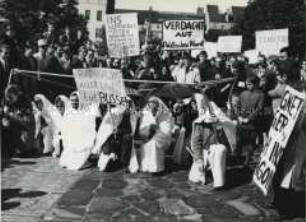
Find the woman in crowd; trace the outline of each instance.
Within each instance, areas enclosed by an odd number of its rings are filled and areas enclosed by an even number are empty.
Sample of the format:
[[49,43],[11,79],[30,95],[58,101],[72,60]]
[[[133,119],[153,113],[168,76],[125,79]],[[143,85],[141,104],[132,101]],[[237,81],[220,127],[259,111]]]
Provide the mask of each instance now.
[[34,140],[35,126],[35,121],[33,113],[33,108],[31,103],[29,99],[23,94],[19,90],[17,86],[13,85],[9,85],[5,90],[5,94],[3,108],[1,112],[1,122],[3,129],[2,135],[3,141],[3,145],[5,153],[12,155],[16,152],[20,154],[32,154],[36,152]]
[[60,164],[62,167],[66,167],[71,170],[77,170],[89,166],[87,161],[90,155],[93,148],[96,137],[96,121],[97,113],[92,112],[90,108],[87,110],[80,110],[79,103],[79,96],[77,92],[70,94],[71,110],[67,110],[68,114],[64,116],[62,126],[61,132],[63,144],[63,150],[62,154],[60,158]]
[[140,149],[140,171],[144,172],[157,173],[161,172],[165,170],[164,159],[164,154],[166,150],[170,147],[171,143],[172,130],[174,125],[174,120],[172,116],[171,112],[168,108],[162,101],[162,100],[156,97],[151,97],[148,102],[142,113],[138,133],[143,142]]

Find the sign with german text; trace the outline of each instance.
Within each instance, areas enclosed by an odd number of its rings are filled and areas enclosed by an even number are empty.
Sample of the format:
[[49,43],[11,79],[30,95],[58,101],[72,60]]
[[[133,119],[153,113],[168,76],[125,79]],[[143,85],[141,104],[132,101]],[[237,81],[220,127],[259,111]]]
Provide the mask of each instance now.
[[289,46],[289,41],[288,36],[289,38],[289,33],[288,29],[275,29],[277,30],[257,31],[256,34],[256,49],[262,54],[266,56],[274,55],[278,55],[280,50],[285,47]]
[[106,15],[106,31],[108,51],[110,57],[119,57],[136,56],[140,54],[140,46],[139,37],[138,22],[137,13],[128,13],[126,14],[112,14]]
[[92,68],[88,69],[74,69],[73,72],[79,95],[80,109],[88,108],[91,104],[104,104],[108,103],[115,104],[122,104],[126,102],[126,95],[124,83],[122,77],[122,73],[118,70],[114,69],[96,68]]
[[241,52],[242,40],[242,36],[220,36],[218,39],[218,52],[227,53],[239,53]]
[[265,144],[262,152],[260,161],[254,172],[253,179],[257,186],[263,191],[264,195],[266,195],[269,193],[277,166],[281,158],[286,147],[291,134],[294,128],[296,122],[303,107],[303,104],[305,100],[305,93],[300,93],[287,85],[285,93],[275,116],[269,132],[268,139]]
[[205,25],[204,20],[169,20],[163,22],[163,40],[162,45],[165,50],[187,50],[203,48],[204,46],[204,37]]

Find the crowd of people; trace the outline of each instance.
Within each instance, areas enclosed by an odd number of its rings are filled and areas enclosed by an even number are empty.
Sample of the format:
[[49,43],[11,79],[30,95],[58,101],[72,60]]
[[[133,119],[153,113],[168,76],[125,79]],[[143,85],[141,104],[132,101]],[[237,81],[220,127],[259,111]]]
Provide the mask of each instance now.
[[[192,58],[187,52],[164,52],[160,50],[149,50],[154,46],[149,44],[144,48],[143,55],[132,59],[115,59],[100,56],[91,42],[83,42],[74,53],[69,42],[50,44],[47,39],[38,39],[36,53],[33,45],[25,44],[23,49],[17,49],[14,40],[14,35],[10,29],[0,45],[1,107],[0,111],[2,134],[2,156],[9,156],[17,154],[33,155],[34,152],[59,158],[60,165],[72,170],[79,170],[89,166],[92,157],[96,157],[97,165],[101,171],[107,171],[120,166],[132,173],[141,172],[159,173],[165,171],[165,155],[171,153],[174,163],[190,165],[189,181],[206,183],[207,170],[211,169],[215,188],[220,189],[226,185],[226,164],[227,156],[232,155],[243,160],[241,164],[247,167],[252,160],[254,151],[263,146],[272,121],[287,85],[305,93],[306,69],[306,59],[301,62],[291,57],[289,48],[281,49],[279,56],[259,56],[257,64],[249,64],[247,58],[241,55],[222,55],[209,59],[206,52],[202,51],[197,58]],[[57,74],[72,75],[72,70],[93,67],[120,69],[124,79],[131,79],[152,81],[156,80],[184,84],[194,84],[194,95],[176,99],[152,95],[140,96],[130,95],[125,104],[96,104],[90,107],[90,112],[81,110],[79,106],[79,96],[73,79],[39,75],[39,73],[48,72]],[[284,160],[288,155],[294,158],[291,162],[294,167],[290,189],[301,191],[305,189],[306,105],[304,107],[288,146],[284,153]],[[36,76],[17,75],[13,78],[14,86],[9,81],[11,68],[38,72]],[[233,82],[204,86],[195,84],[218,79],[233,78]],[[287,172],[278,172],[278,187],[281,183],[282,176]],[[138,85],[131,84],[136,90]],[[288,164],[281,161],[281,165]]]

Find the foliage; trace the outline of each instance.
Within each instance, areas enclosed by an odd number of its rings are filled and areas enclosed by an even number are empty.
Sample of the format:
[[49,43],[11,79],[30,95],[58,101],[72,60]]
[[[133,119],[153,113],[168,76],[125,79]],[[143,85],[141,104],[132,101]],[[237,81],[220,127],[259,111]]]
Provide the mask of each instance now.
[[234,28],[232,33],[242,34],[244,38],[243,46],[244,50],[249,49],[255,48],[255,32],[259,30],[264,30],[285,28],[289,28],[289,39],[290,45],[292,52],[297,52],[301,56],[305,55],[306,41],[306,6],[303,0],[254,0],[249,2],[245,12],[245,18],[237,23]]
[[57,34],[63,33],[66,26],[73,32],[77,30],[77,29],[84,30],[86,29],[86,21],[83,17],[79,15],[76,6],[78,1],[74,0],[2,0],[0,3],[0,17],[7,19],[11,24],[15,31],[16,29],[17,37],[19,42],[34,41],[42,36],[42,35],[47,29],[47,24],[53,24]]

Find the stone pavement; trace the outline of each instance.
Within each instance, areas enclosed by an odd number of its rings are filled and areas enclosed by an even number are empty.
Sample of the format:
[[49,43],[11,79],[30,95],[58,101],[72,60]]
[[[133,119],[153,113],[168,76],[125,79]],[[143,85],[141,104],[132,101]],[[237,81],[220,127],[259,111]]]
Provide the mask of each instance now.
[[[150,221],[168,222],[178,221],[237,222],[252,221],[281,221],[276,211],[266,207],[266,202],[259,190],[250,182],[250,173],[243,169],[229,170],[228,177],[234,178],[226,191],[214,191],[211,185],[201,186],[187,182],[188,170],[177,167],[168,167],[169,171],[159,177],[146,174],[128,174],[122,171],[107,173],[99,172],[96,167],[77,172],[70,171],[60,168],[57,160],[50,157],[44,157],[35,159],[21,159],[17,158],[4,162],[4,168],[2,172],[2,221],[23,222],[72,222],[133,221],[145,222]],[[302,219],[296,219],[290,221],[305,221]]]

